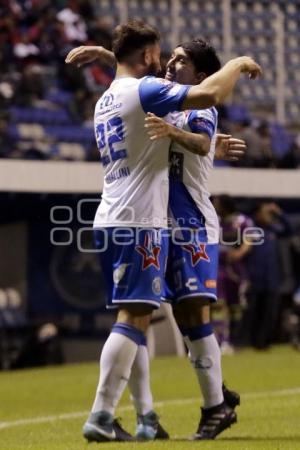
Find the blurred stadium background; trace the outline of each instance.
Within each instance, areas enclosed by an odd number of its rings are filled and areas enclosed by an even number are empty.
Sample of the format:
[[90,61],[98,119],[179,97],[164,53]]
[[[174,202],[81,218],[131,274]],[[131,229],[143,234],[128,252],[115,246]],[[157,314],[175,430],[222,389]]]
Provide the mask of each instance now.
[[[220,130],[245,139],[248,146],[247,156],[238,163],[218,162],[211,184],[212,192],[218,201],[234,204],[236,218],[243,214],[264,228],[267,237],[265,246],[259,251],[253,247],[248,258],[237,263],[236,297],[230,310],[234,342],[229,341],[230,347],[253,346],[264,349],[277,342],[290,343],[299,349],[300,321],[300,104],[300,0],[208,0],[39,0],[1,0],[0,5],[0,248],[0,368],[5,369],[57,362],[98,359],[99,341],[103,342],[113,321],[113,315],[105,311],[100,269],[93,252],[79,252],[77,243],[88,249],[93,249],[90,229],[102,186],[102,174],[93,134],[93,113],[96,100],[111,82],[113,75],[110,69],[100,64],[92,64],[80,70],[64,64],[65,55],[75,46],[89,44],[110,47],[112,30],[115,25],[130,18],[142,18],[159,29],[162,35],[163,62],[167,59],[173,47],[193,37],[203,37],[216,47],[223,62],[234,56],[246,54],[254,57],[264,68],[264,77],[257,82],[240,81],[234,95],[226,104],[219,107]],[[184,353],[181,341],[155,338],[176,335],[171,321],[160,312],[152,329],[152,354]],[[253,331],[259,320],[262,332],[259,341],[253,339]],[[216,324],[224,320],[216,311]]]

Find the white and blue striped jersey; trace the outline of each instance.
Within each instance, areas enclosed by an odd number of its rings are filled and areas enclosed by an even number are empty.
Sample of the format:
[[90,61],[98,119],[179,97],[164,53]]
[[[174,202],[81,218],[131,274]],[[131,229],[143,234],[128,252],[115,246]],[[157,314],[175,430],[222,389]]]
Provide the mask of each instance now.
[[170,190],[169,203],[171,216],[179,226],[203,229],[202,238],[204,242],[213,243],[218,243],[219,239],[219,226],[217,214],[210,200],[210,195],[208,186],[208,182],[213,165],[216,138],[217,124],[217,110],[214,108],[203,110],[191,110],[182,112],[170,113],[167,117],[168,122],[186,131],[197,133],[205,133],[210,137],[211,141],[210,149],[208,155],[204,156],[195,155],[187,150],[179,144],[173,141],[170,148]]
[[129,77],[122,77],[114,80],[109,88],[96,103],[94,121],[95,133],[102,163],[104,167],[104,183],[102,199],[95,216],[94,227],[126,226],[133,227],[167,227],[167,213],[169,188],[168,169],[168,152],[171,141],[167,138],[157,141],[151,141],[145,127],[145,119],[147,112],[152,112],[161,117],[165,116],[171,111],[180,110],[187,93],[189,86],[184,86],[153,77],[148,76],[141,79]]

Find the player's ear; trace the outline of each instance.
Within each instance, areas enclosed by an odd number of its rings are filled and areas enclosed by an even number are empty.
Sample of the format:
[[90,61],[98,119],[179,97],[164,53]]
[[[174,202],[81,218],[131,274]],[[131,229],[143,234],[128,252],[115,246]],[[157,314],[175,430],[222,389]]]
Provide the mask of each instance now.
[[142,54],[145,64],[148,65],[152,62],[150,48],[148,47],[146,47]]
[[206,77],[207,79],[207,75],[203,72],[199,72],[198,71],[197,76],[198,83],[201,83]]

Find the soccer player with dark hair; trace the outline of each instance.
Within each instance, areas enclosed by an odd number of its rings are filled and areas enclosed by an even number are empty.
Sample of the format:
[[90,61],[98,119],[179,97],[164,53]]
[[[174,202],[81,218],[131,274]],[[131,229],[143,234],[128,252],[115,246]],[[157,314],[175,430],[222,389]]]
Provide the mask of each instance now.
[[[167,297],[172,305],[174,315],[189,352],[189,357],[197,376],[204,401],[201,419],[194,439],[212,439],[237,420],[234,408],[240,401],[237,396],[222,385],[221,357],[220,350],[212,328],[210,316],[210,305],[217,301],[216,291],[217,277],[219,230],[218,218],[209,196],[208,184],[217,148],[218,157],[237,158],[246,146],[244,142],[230,137],[217,135],[217,110],[213,108],[202,110],[189,110],[182,112],[174,112],[167,114],[166,121],[151,114],[146,120],[151,138],[155,140],[168,137],[172,139],[170,150],[170,181],[169,212],[171,219],[174,239],[170,239],[167,275],[167,280],[169,289]],[[220,69],[220,61],[213,47],[201,39],[196,39],[178,46],[174,51],[167,65],[166,79],[184,84],[195,84],[203,82],[206,78]]]
[[[87,439],[97,441],[130,440],[130,436],[122,430],[114,418],[115,409],[128,381],[139,348],[145,341],[145,333],[150,322],[153,308],[157,308],[166,297],[164,269],[168,252],[168,221],[167,212],[169,187],[168,172],[168,154],[170,139],[165,138],[158,141],[149,139],[144,123],[148,112],[163,117],[173,111],[183,111],[194,108],[209,108],[225,99],[231,93],[242,72],[254,77],[260,74],[260,68],[251,58],[241,57],[230,61],[219,71],[198,85],[183,85],[149,76],[160,69],[160,51],[158,35],[155,30],[139,21],[132,21],[116,28],[112,47],[116,53],[117,64],[116,77],[109,88],[98,101],[95,110],[95,131],[104,171],[104,185],[102,199],[95,218],[95,239],[107,285],[107,308],[118,308],[117,320],[103,348],[100,361],[100,378],[91,414],[84,427],[84,434]],[[74,53],[67,57],[68,62],[74,61]]]

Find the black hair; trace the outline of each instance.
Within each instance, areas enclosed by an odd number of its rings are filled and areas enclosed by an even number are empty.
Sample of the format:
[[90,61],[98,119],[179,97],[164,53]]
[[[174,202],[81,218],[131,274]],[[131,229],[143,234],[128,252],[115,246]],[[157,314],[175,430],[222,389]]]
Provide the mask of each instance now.
[[182,47],[193,63],[197,72],[199,73],[202,72],[209,76],[221,69],[221,63],[219,58],[216,53],[216,50],[207,42],[202,39],[193,39],[192,41],[184,43],[177,47]]
[[135,19],[128,22],[120,25],[116,27],[113,33],[112,49],[118,62],[123,62],[129,58],[131,58],[136,51],[144,49],[148,45],[154,44],[160,40],[160,35],[158,31],[153,27],[140,20]]

